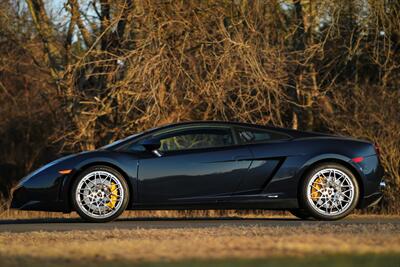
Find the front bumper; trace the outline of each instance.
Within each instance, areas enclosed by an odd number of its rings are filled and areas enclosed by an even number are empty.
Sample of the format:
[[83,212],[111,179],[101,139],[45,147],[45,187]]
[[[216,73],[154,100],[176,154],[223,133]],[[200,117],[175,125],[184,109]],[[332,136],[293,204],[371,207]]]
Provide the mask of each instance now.
[[47,169],[40,172],[35,172],[23,179],[21,181],[12,191],[12,199],[10,208],[14,209],[44,211],[65,211],[65,206],[61,198],[59,197],[62,184],[65,176],[58,174],[56,170]]
[[[36,193],[27,188],[23,186],[18,186],[12,193],[12,199],[10,207],[12,209],[26,210],[37,211],[55,211],[62,212],[65,210],[64,206],[65,206],[63,202],[59,200],[55,199],[47,198],[49,199],[43,198],[39,198],[35,197]],[[46,195],[46,193],[43,194]]]

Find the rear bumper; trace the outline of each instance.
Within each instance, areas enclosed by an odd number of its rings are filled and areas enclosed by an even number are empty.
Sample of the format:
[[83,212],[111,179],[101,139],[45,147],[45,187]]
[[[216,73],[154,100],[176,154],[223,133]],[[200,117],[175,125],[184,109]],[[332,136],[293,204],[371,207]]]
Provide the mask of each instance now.
[[382,179],[379,185],[380,186],[380,190],[383,191],[386,187],[386,183],[384,179]]
[[378,191],[374,193],[364,197],[360,202],[359,204],[359,208],[366,208],[372,206],[373,206],[379,203],[383,197],[383,192],[386,187],[386,183],[384,179],[382,179],[379,184],[379,189]]
[[377,155],[372,155],[370,156],[364,157],[363,161],[356,163],[352,162],[353,165],[359,173],[361,179],[360,188],[361,193],[363,197],[359,201],[357,208],[366,208],[373,205],[377,204],[382,198],[384,190],[386,186],[384,179],[385,172],[383,168]]
[[376,193],[371,195],[363,198],[362,202],[360,206],[361,208],[365,208],[376,205],[377,204],[380,202],[383,196],[383,194],[382,192],[378,192]]

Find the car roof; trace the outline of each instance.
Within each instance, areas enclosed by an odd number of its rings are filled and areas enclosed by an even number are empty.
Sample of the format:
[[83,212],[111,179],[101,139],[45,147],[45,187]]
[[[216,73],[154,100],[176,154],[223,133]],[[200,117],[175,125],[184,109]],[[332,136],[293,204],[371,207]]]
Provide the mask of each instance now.
[[241,122],[224,121],[212,120],[203,120],[201,121],[185,121],[172,123],[163,125],[143,131],[143,132],[125,138],[120,142],[116,142],[103,147],[103,149],[118,149],[121,147],[137,138],[142,138],[142,137],[155,132],[176,128],[183,126],[197,125],[200,126],[214,126],[241,127],[247,127],[255,129],[263,129],[273,131],[287,135],[292,139],[309,137],[326,136],[330,135],[319,133],[311,132],[307,132],[291,129],[276,127],[268,125],[263,125]]
[[291,129],[272,126],[270,125],[263,125],[250,123],[240,122],[227,121],[211,120],[204,120],[200,121],[187,121],[172,123],[160,126],[145,132],[150,132],[182,126],[189,125],[187,126],[194,125],[202,125],[207,126],[218,125],[222,125],[230,127],[234,126],[241,127],[246,127],[262,129],[274,131],[283,133],[291,136],[295,138],[306,137],[311,137],[325,135],[321,133],[308,132]]
[[238,122],[224,121],[220,121],[214,120],[212,121],[204,120],[202,121],[184,121],[171,123],[163,125],[144,131],[143,133],[148,133],[155,132],[163,130],[166,130],[188,126],[188,127],[193,126],[205,126],[203,127],[212,126],[221,126],[230,127],[234,126],[243,127],[247,127],[258,128],[269,129],[270,127],[259,125],[247,123]]

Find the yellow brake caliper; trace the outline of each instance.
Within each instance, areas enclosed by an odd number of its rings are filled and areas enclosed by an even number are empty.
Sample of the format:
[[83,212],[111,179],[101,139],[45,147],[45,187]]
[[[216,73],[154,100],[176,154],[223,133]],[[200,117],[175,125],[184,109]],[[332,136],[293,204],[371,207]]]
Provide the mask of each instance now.
[[118,193],[117,186],[114,182],[111,182],[110,189],[111,194],[110,196],[110,200],[106,205],[112,209],[115,207],[117,200]]
[[311,191],[311,198],[314,200],[318,200],[322,194],[318,191],[323,187],[321,185],[322,181],[321,177],[318,177],[313,183]]

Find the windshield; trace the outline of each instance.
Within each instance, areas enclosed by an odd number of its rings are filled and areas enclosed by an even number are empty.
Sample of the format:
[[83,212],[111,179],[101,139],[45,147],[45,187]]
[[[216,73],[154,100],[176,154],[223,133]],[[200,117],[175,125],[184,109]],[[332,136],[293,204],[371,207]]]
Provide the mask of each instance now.
[[129,136],[120,140],[118,140],[114,142],[100,148],[98,149],[101,150],[106,150],[104,149],[111,150],[118,149],[124,145],[124,143],[129,142],[129,140],[133,139],[136,137],[150,133],[156,131],[166,128],[170,127],[172,125],[165,125],[167,126],[154,127],[146,130]]
[[126,141],[139,135],[141,133],[136,133],[138,134],[134,134],[124,138],[111,143],[107,145],[100,148],[99,148],[100,150],[109,149],[122,143]]

